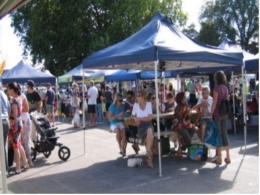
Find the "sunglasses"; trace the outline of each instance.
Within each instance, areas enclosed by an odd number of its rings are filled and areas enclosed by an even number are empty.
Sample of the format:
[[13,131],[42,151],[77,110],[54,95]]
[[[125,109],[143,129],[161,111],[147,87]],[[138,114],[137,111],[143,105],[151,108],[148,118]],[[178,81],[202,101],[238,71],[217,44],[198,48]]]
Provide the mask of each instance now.
[[157,98],[155,97],[150,98],[153,100],[154,100]]
[[133,97],[129,97],[128,95],[127,99],[131,99]]
[[117,101],[122,102],[124,100],[119,100]]

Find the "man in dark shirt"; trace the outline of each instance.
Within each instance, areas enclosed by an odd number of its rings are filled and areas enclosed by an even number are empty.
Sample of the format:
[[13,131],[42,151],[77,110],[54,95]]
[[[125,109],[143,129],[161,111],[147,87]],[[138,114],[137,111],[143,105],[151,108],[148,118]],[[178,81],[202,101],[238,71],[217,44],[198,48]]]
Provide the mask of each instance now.
[[53,90],[52,91],[51,86],[49,83],[45,86],[47,87],[47,91],[45,99],[46,111],[48,115],[49,122],[51,123],[52,120],[52,127],[56,126],[55,125],[55,118],[54,113],[55,105],[54,100],[55,102],[55,94]]
[[103,113],[102,108],[102,104],[103,98],[102,93],[100,89],[100,84],[97,84],[96,87],[98,91],[97,103],[96,107],[97,123],[98,124],[103,124],[102,117]]
[[[42,107],[42,101],[40,96],[39,93],[34,90],[34,82],[31,80],[30,79],[27,83],[27,95],[26,95],[29,107],[29,113],[36,111],[40,112]],[[37,140],[36,126],[35,126],[33,122],[31,122],[32,126],[31,137],[32,140]]]
[[113,102],[112,98],[112,94],[109,90],[109,85],[106,86],[105,96],[106,110],[108,113],[109,109],[109,108],[112,102]]

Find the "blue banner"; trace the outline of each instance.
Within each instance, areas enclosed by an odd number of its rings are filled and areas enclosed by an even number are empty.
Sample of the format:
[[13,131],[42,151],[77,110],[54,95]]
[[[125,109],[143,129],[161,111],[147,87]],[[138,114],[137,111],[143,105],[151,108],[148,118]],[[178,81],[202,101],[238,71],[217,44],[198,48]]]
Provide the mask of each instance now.
[[[154,79],[155,77],[155,72],[153,71],[142,71],[140,77],[141,75],[141,79]],[[171,71],[166,71],[165,74],[166,79],[167,77],[171,77],[172,76],[171,72],[172,73]],[[161,72],[158,72],[158,78],[160,78],[161,74]]]

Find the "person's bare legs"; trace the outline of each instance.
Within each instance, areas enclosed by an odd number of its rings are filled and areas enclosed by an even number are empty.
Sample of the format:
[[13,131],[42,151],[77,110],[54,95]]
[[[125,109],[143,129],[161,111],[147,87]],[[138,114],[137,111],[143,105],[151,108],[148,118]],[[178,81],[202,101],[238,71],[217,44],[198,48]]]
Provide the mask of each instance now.
[[116,134],[116,139],[118,143],[120,151],[121,152],[123,152],[121,142],[121,133],[119,129],[120,128],[118,128],[114,130]]
[[147,131],[147,138],[146,136],[147,144],[147,149],[146,147],[147,151],[147,157],[146,162],[147,160],[148,165],[150,168],[154,168],[152,162],[152,150],[153,142],[154,138],[152,129],[150,127]]
[[229,161],[230,160],[229,147],[230,146],[226,146],[224,147],[226,151],[226,160]]
[[89,113],[90,119],[90,127],[93,127],[94,123],[93,118],[94,118],[93,113]]
[[96,116],[97,118],[96,113],[93,114],[94,121],[93,122],[94,126],[96,126]]
[[52,119],[53,127],[55,126],[55,116],[53,111],[51,114]]
[[125,129],[126,128],[122,129],[121,134],[121,145],[123,146],[122,149],[122,150],[125,155],[126,151],[125,149],[126,147],[126,138],[125,133]]
[[222,146],[218,147],[217,148],[217,156],[216,160],[217,162],[221,162],[222,160]]
[[48,115],[48,119],[49,123],[51,123],[51,119],[49,111],[47,114]]
[[204,125],[200,125],[200,128],[198,132],[198,135],[202,143],[204,143],[203,138],[204,140],[206,126]]
[[21,167],[20,166],[20,152],[18,148],[12,150],[14,150],[15,159],[16,163],[16,166],[15,171],[19,171]]
[[19,147],[20,157],[21,157],[23,161],[23,166],[25,166],[23,167],[28,166],[28,164],[24,150],[22,146]]

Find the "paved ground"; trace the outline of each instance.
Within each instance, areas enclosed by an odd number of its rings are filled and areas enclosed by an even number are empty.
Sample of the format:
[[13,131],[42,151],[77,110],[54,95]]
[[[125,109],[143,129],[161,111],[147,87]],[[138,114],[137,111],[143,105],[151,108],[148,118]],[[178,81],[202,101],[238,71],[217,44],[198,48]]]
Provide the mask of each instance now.
[[[162,167],[163,177],[158,177],[158,158],[154,157],[153,162],[156,169],[150,170],[145,162],[143,167],[131,168],[127,168],[127,157],[121,159],[115,138],[115,134],[107,133],[108,127],[107,123],[95,129],[89,129],[85,131],[86,145],[86,153],[84,156],[83,139],[84,135],[82,129],[73,129],[70,124],[57,122],[59,128],[58,133],[61,137],[60,141],[71,149],[71,158],[66,162],[62,162],[58,156],[58,148],[53,151],[50,157],[47,160],[42,154],[38,156],[35,162],[35,167],[19,175],[12,176],[7,179],[9,192],[12,193],[224,193],[241,194],[250,193],[259,194],[259,132],[258,127],[248,129],[248,146],[245,154],[242,145],[243,147],[243,132],[241,128],[238,132],[238,136],[230,134],[231,155],[232,161],[231,165],[222,164],[220,167],[209,162],[194,162],[185,157],[180,161],[176,155],[170,155],[162,157]],[[130,158],[135,155],[129,144],[127,152]],[[144,159],[145,148],[143,146],[139,157]],[[214,150],[212,149],[210,154],[214,155]]]

